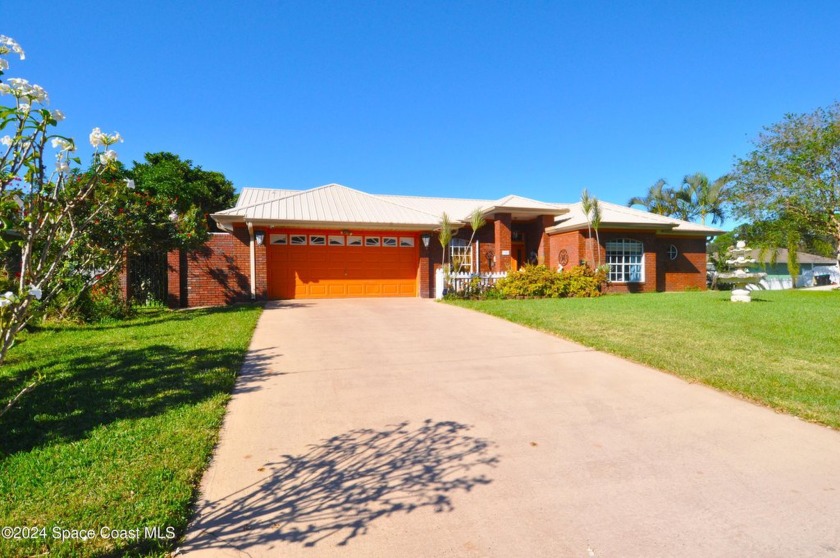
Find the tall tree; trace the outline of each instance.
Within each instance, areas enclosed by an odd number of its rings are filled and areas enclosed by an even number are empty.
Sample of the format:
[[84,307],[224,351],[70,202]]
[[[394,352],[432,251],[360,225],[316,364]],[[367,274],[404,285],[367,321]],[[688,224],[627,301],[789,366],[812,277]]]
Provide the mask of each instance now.
[[755,148],[747,157],[737,161],[731,175],[732,203],[736,215],[758,221],[773,221],[785,217],[795,224],[799,232],[826,236],[832,239],[836,257],[840,260],[840,102],[825,108],[819,108],[810,113],[786,115],[782,121],[765,128],[754,142]]
[[702,224],[706,225],[707,217],[711,217],[711,224],[722,223],[725,218],[724,205],[726,201],[726,185],[729,177],[725,175],[712,182],[705,174],[698,172],[684,177],[682,189],[685,193],[681,196],[686,207],[686,213],[689,217],[687,221],[699,216]]
[[645,210],[656,214],[668,216],[678,216],[681,218],[686,215],[684,205],[687,200],[684,192],[676,190],[668,186],[665,179],[660,179],[648,188],[646,195],[642,197],[638,196],[631,198],[627,204],[628,207],[637,206],[643,206]]
[[216,230],[215,224],[209,216],[210,213],[228,208],[233,205],[235,197],[233,184],[220,172],[207,171],[196,165],[190,160],[183,160],[177,155],[167,152],[145,153],[144,162],[134,162],[133,168],[129,172],[129,176],[135,181],[138,191],[146,193],[155,199],[167,202],[169,211],[173,211],[182,218],[189,215],[195,215],[204,220],[209,230]]

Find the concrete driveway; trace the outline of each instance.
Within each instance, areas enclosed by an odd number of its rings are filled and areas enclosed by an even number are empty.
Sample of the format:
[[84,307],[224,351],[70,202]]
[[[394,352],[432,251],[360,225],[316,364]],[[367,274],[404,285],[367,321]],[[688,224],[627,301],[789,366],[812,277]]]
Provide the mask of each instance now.
[[773,557],[840,556],[840,434],[629,362],[478,313],[419,299],[375,300],[368,299],[271,303],[261,318],[211,466],[205,476],[195,518],[180,551],[190,556],[529,557]]

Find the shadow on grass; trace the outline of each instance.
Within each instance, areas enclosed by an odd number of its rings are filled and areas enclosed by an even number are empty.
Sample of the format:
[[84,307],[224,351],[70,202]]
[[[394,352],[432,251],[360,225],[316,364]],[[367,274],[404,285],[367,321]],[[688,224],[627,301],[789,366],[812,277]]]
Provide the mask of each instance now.
[[427,419],[418,427],[410,427],[408,421],[381,429],[361,429],[353,430],[322,441],[300,455],[284,455],[276,462],[265,464],[264,477],[217,502],[199,502],[197,516],[189,529],[183,551],[206,549],[238,549],[246,552],[249,546],[274,542],[297,543],[310,548],[333,536],[337,546],[347,545],[350,540],[366,533],[370,524],[379,518],[426,509],[439,513],[453,511],[452,495],[458,492],[468,492],[477,486],[492,483],[484,472],[498,463],[498,456],[487,454],[494,446],[490,441],[465,435],[472,427],[454,422],[436,422]]
[[[180,350],[164,344],[156,344],[137,349],[103,348],[98,352],[72,358],[58,356],[38,367],[44,372],[44,379],[0,420],[0,455],[8,455],[52,443],[79,440],[94,428],[122,419],[151,417],[186,404],[192,405],[215,396],[231,392],[244,356],[243,351],[231,349],[214,350],[210,349]],[[270,356],[256,352],[248,355],[237,391],[254,391],[270,372],[265,364]],[[9,400],[20,386],[4,382],[0,400]]]

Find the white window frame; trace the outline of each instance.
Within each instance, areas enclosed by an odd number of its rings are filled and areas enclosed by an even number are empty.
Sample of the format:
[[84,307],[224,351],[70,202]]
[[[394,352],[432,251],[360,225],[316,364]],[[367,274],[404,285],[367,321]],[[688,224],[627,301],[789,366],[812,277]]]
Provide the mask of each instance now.
[[645,256],[644,245],[641,241],[629,238],[621,238],[605,242],[606,262],[610,266],[609,277],[610,282],[620,284],[636,284],[645,282]]
[[[456,238],[452,238],[449,248],[449,256],[452,267],[455,272],[472,272],[473,266],[473,249],[466,239]],[[455,269],[455,262],[459,264],[458,269]]]

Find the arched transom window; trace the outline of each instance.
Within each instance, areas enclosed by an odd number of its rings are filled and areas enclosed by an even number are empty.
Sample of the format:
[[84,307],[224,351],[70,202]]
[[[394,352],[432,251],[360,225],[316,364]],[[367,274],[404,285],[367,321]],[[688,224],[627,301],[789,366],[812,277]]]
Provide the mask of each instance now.
[[644,248],[642,242],[631,239],[624,238],[606,242],[606,259],[610,267],[609,276],[610,281],[618,283],[644,282]]

